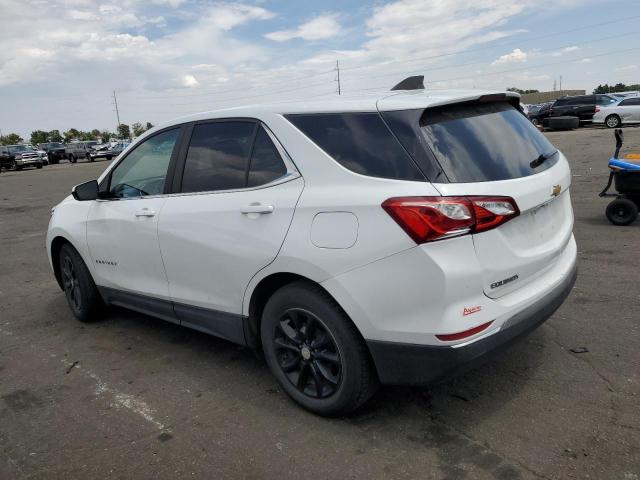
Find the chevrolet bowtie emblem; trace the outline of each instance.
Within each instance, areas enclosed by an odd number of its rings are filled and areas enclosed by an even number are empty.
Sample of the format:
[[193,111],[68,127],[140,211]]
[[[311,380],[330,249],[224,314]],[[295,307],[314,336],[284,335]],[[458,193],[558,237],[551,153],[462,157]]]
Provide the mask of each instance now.
[[551,196],[556,197],[561,193],[561,185],[554,185]]

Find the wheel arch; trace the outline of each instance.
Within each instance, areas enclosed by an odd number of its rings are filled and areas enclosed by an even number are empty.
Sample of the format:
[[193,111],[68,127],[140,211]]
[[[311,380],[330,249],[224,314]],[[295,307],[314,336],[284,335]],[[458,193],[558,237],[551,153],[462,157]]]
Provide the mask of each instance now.
[[251,292],[248,304],[248,308],[245,327],[245,339],[248,346],[256,349],[261,350],[260,331],[260,324],[263,310],[270,297],[278,290],[289,284],[300,281],[306,282],[326,293],[336,304],[341,309],[342,309],[361,335],[360,330],[343,307],[333,295],[319,282],[312,279],[307,276],[291,272],[276,272],[268,275],[261,279],[256,285]]
[[60,268],[60,261],[59,263],[60,252],[62,248],[65,244],[68,244],[74,248],[82,258],[80,251],[67,237],[61,235],[57,235],[52,239],[50,248],[51,262],[55,278],[61,290],[63,290],[62,278]]

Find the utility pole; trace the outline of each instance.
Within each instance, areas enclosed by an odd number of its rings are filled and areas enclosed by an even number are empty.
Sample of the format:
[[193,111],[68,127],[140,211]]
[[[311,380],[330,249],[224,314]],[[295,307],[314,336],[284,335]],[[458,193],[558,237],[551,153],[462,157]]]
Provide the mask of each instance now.
[[116,91],[114,89],[113,93],[113,96],[116,114],[117,116],[117,123],[118,127],[119,127],[121,123],[120,122],[118,106],[117,102]]
[[338,87],[337,91],[338,95],[341,95],[341,86],[340,77],[339,62],[340,61],[336,60],[336,66],[335,70],[337,71],[337,81]]
[[562,94],[563,90],[562,85],[562,75],[560,75],[559,80],[559,86],[561,94]]

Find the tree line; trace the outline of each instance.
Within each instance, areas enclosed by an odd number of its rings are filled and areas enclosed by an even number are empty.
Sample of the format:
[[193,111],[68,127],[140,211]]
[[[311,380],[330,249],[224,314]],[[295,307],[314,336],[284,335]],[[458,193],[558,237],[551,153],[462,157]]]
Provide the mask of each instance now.
[[[83,131],[75,128],[71,128],[61,133],[59,130],[55,129],[50,131],[36,130],[32,131],[29,139],[31,144],[35,146],[42,143],[55,142],[63,142],[67,143],[73,140],[88,141],[101,139],[104,142],[108,142],[112,139],[118,139],[129,140],[133,137],[137,137],[155,126],[150,122],[143,123],[137,122],[131,125],[125,124],[118,125],[116,132],[94,129],[90,131]],[[0,145],[11,145],[23,143],[24,139],[14,132],[9,134],[0,136]]]
[[640,84],[626,85],[622,83],[618,83],[614,85],[603,84],[605,85],[600,85],[592,92],[595,94],[601,94],[621,92],[630,91],[640,91]]

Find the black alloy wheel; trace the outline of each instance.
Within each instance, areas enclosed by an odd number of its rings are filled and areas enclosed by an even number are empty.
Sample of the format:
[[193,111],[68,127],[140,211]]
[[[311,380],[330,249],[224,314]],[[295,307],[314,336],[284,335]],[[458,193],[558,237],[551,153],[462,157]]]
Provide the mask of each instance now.
[[260,341],[267,365],[282,388],[294,401],[304,408],[317,414],[334,417],[346,414],[356,409],[374,394],[378,386],[378,380],[366,343],[350,318],[331,296],[319,286],[309,281],[299,280],[283,286],[270,296],[262,312],[260,326]]
[[317,316],[306,310],[299,308],[292,308],[284,312],[279,321],[273,341],[279,367],[291,383],[302,393],[313,398],[323,398],[333,395],[339,387],[341,380],[342,366],[339,352],[335,341],[325,325]]
[[70,305],[75,312],[73,313],[82,311],[82,293],[80,283],[75,268],[71,259],[69,256],[65,256],[62,261],[62,271],[61,271],[64,290]]
[[83,322],[87,322],[94,321],[100,318],[105,306],[90,273],[80,255],[70,244],[66,244],[61,247],[59,254],[59,277],[69,305],[72,312],[77,319]]

